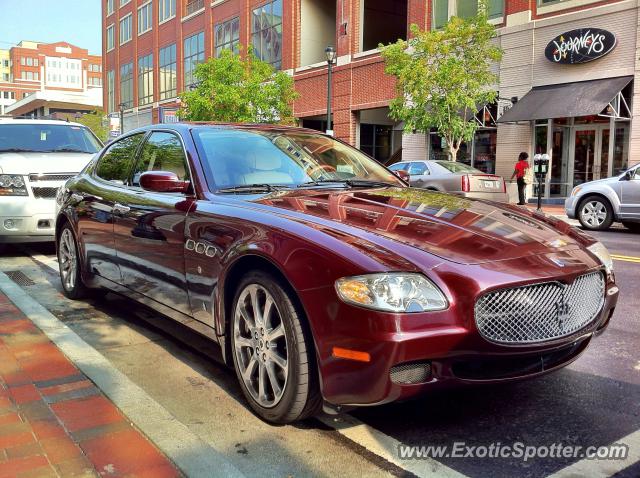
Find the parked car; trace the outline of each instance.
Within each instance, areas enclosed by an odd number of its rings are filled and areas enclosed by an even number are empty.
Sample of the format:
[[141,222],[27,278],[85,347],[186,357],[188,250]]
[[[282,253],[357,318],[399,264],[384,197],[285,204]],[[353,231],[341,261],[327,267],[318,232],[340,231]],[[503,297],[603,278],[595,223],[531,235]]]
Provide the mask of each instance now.
[[411,186],[437,191],[453,193],[466,197],[482,199],[488,199],[501,202],[508,202],[505,180],[500,176],[485,173],[463,163],[441,160],[427,161],[403,161],[392,165],[388,168],[395,172],[403,170],[409,174],[409,182]]
[[8,243],[16,243],[54,241],[55,207],[56,190],[67,180],[83,169],[102,145],[89,129],[80,124],[46,120],[22,120],[0,119],[0,247]]
[[65,296],[78,300],[91,288],[103,287],[135,299],[211,338],[221,346],[225,362],[234,368],[247,402],[260,417],[279,424],[298,420],[324,409],[380,404],[410,398],[440,386],[510,381],[554,371],[576,359],[608,324],[618,298],[610,255],[601,243],[561,221],[511,206],[408,187],[387,169],[363,153],[328,136],[306,129],[261,126],[177,124],[142,127],[117,139],[59,191],[56,236],[62,286]]
[[609,228],[613,222],[622,222],[623,225],[631,230],[640,232],[640,165],[636,165],[618,176],[584,183],[575,187],[565,202],[565,210],[568,217],[573,219],[577,218],[585,229],[594,230],[604,230]]

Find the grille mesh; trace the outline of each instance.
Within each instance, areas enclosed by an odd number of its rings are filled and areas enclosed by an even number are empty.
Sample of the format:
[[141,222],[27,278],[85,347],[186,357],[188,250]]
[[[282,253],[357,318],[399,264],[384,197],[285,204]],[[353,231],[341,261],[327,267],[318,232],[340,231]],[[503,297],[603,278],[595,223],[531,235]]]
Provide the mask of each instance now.
[[601,310],[604,300],[605,281],[602,272],[595,272],[581,275],[570,285],[553,282],[500,290],[484,295],[475,304],[475,319],[478,330],[483,337],[492,342],[516,344],[546,341],[570,335],[592,322]]
[[50,181],[65,181],[73,177],[75,174],[46,174],[42,175],[33,173],[29,175],[29,182]]
[[422,363],[403,364],[392,367],[390,371],[390,378],[394,383],[407,384],[416,384],[425,382],[429,380],[431,373],[431,365],[427,361]]
[[58,188],[54,187],[33,187],[32,190],[35,198],[40,198],[51,199],[56,197],[57,192]]

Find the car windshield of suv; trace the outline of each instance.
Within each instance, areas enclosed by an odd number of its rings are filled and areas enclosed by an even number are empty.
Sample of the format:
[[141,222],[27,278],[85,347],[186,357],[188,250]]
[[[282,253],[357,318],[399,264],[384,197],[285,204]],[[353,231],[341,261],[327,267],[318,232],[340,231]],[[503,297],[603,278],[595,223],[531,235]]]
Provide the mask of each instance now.
[[387,185],[403,187],[403,183],[392,173],[374,160],[357,150],[325,135],[296,131],[273,130],[269,131],[210,128],[195,128],[193,132],[212,189],[223,189],[259,186],[309,187],[340,184],[351,187],[359,185]]
[[435,161],[435,163],[453,173],[478,173],[482,174],[482,171],[462,163],[455,162],[451,161]]
[[5,124],[0,123],[0,152],[65,152],[96,153],[102,146],[98,140],[87,128],[61,122],[61,124],[39,124],[29,123],[21,124],[17,123]]

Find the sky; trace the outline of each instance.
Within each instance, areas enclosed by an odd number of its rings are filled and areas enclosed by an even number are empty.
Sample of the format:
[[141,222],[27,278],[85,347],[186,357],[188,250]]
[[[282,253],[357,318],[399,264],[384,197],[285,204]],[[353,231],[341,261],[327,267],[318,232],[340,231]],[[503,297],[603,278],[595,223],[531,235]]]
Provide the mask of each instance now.
[[102,50],[101,19],[101,0],[0,0],[0,10],[2,18],[2,26],[0,30],[0,49],[7,49],[23,40],[29,40],[46,43],[65,41],[81,48],[87,48],[91,54],[101,55]]

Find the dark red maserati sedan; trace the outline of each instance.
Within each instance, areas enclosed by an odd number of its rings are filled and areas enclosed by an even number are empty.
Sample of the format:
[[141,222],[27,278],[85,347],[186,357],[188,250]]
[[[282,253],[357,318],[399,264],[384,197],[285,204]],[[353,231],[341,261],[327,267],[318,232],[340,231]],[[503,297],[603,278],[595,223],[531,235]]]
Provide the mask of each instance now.
[[618,296],[610,258],[604,245],[560,221],[512,206],[412,188],[367,155],[326,135],[303,129],[254,125],[180,124],[150,126],[127,133],[108,145],[80,174],[68,181],[58,194],[57,245],[63,292],[72,299],[82,298],[90,288],[105,288],[132,298],[220,343],[225,361],[235,369],[241,388],[254,411],[268,421],[285,424],[314,414],[323,408],[333,411],[349,406],[368,406],[413,397],[439,386],[490,383],[536,376],[563,367],[578,357],[610,321]]

